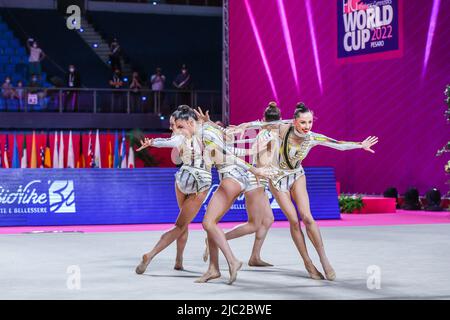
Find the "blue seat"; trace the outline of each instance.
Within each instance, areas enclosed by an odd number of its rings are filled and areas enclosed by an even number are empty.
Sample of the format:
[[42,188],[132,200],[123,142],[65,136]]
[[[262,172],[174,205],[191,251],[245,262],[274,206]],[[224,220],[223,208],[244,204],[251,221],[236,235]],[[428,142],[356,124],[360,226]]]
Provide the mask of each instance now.
[[15,49],[17,55],[21,56],[26,57],[27,55],[26,51],[24,47],[20,47],[19,45],[19,47]]
[[48,101],[48,98],[39,98],[38,104],[34,105],[32,105],[28,104],[28,110],[35,111],[41,111],[46,109],[46,105]]
[[12,56],[10,59],[10,63],[13,64],[21,63],[20,62],[20,57],[16,56]]
[[28,76],[28,64],[24,63],[19,63],[15,65],[15,70],[16,74],[20,75],[23,79],[24,78]]
[[0,99],[0,111],[5,111],[6,109],[5,103],[3,98],[1,96]]
[[11,74],[15,72],[15,65],[11,64],[7,64],[5,69],[6,73]]
[[8,47],[7,47],[4,49],[5,55],[9,55],[11,56],[15,55],[15,51],[14,48]]
[[0,23],[0,31],[7,31],[8,29],[7,25],[5,23],[1,22]]
[[15,39],[12,39],[8,41],[9,43],[9,47],[11,47],[15,49],[19,47],[20,47],[20,45],[19,40],[14,38]]
[[10,58],[4,55],[0,55],[0,64],[7,64],[9,59]]
[[15,111],[15,112],[19,111],[19,101],[16,99],[10,99],[7,101],[5,101],[5,103],[7,106],[7,111]]
[[0,33],[2,34],[0,38],[2,39],[9,40],[10,40],[14,38],[13,33],[10,31],[4,30]]
[[4,51],[4,47],[5,49],[8,45],[8,41],[4,39],[0,38],[0,46],[2,49],[2,51]]

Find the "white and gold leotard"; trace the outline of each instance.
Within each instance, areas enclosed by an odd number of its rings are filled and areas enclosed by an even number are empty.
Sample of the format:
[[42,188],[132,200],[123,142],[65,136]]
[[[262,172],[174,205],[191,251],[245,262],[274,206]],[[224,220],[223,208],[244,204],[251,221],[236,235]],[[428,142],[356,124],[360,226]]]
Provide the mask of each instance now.
[[163,147],[174,148],[178,148],[180,152],[180,157],[183,163],[183,164],[175,175],[176,184],[181,192],[187,195],[202,192],[208,190],[212,184],[211,167],[204,160],[202,153],[202,147],[198,140],[194,138],[189,139],[180,134],[174,134],[170,139],[159,138],[153,139],[152,146],[161,148]]
[[279,174],[271,180],[272,185],[280,191],[289,192],[292,186],[297,179],[304,175],[304,170],[301,164],[303,159],[305,159],[311,149],[316,146],[320,145],[333,148],[342,151],[362,148],[361,143],[354,142],[340,141],[333,139],[321,134],[316,133],[311,131],[306,134],[301,134],[297,132],[293,126],[290,126],[283,137],[279,137],[279,144],[280,146],[277,157],[274,157],[272,164],[279,170]]

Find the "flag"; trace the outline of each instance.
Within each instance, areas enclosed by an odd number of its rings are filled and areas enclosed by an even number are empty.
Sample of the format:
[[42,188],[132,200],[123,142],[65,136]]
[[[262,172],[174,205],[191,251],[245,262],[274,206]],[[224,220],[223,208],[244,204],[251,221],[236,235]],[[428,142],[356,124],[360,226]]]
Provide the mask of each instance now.
[[2,152],[1,149],[2,151],[1,145],[0,143],[0,168],[2,168]]
[[32,146],[31,159],[30,168],[37,168],[37,155],[36,146],[35,131],[33,131],[32,142]]
[[18,145],[17,144],[16,133],[14,133],[13,138],[14,136],[13,143],[13,153],[12,164],[12,168],[20,168],[19,157]]
[[113,168],[113,153],[112,146],[111,137],[108,131],[108,137],[107,141],[108,145],[108,168]]
[[40,159],[41,161],[40,168],[44,168],[45,158],[45,150],[43,146],[41,146],[40,149]]
[[23,146],[22,151],[21,164],[21,168],[27,168],[27,149],[26,140],[26,136],[24,133],[23,138]]
[[88,149],[87,161],[87,165],[89,168],[93,168],[95,164],[94,159],[93,151],[92,150],[92,146],[91,131],[89,131]]
[[49,132],[47,132],[46,143],[44,159],[43,165],[44,163],[44,168],[50,168],[52,167],[51,154],[50,143]]
[[95,150],[95,154],[94,159],[95,157],[94,163],[94,167],[97,168],[101,168],[101,160],[100,145],[99,134],[99,130],[97,129],[96,135]]
[[120,166],[120,161],[119,148],[119,144],[118,131],[116,130],[115,134],[114,151],[114,157],[113,168],[119,168]]
[[128,163],[128,168],[135,168],[135,162],[134,151],[131,145],[131,143],[129,148]]
[[122,142],[120,152],[120,168],[127,168],[127,163],[126,146],[126,139],[125,132],[123,129],[122,134]]
[[75,168],[75,163],[73,146],[72,135],[72,131],[70,131],[69,136],[68,156],[67,163],[67,168]]
[[83,152],[82,139],[82,134],[80,131],[79,153],[77,163],[77,168],[85,168],[86,166],[85,160]]
[[5,147],[4,146],[3,162],[4,168],[10,168],[9,161],[8,152],[9,154],[9,142],[8,133],[6,136]]
[[59,166],[58,146],[58,135],[56,131],[55,132],[55,139],[53,153],[53,168],[58,168]]
[[64,144],[63,133],[61,130],[60,135],[60,139],[59,156],[59,162],[58,167],[61,168],[65,168],[64,163]]

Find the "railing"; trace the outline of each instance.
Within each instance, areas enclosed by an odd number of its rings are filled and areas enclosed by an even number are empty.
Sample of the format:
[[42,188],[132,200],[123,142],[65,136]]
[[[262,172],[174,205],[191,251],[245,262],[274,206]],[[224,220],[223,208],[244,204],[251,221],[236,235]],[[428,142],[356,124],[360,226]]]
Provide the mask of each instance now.
[[136,91],[132,89],[79,88],[55,88],[33,87],[24,87],[22,88],[12,88],[5,98],[5,89],[0,96],[0,112],[56,112],[63,113],[67,112],[84,113],[150,113],[167,116],[180,104],[186,104],[192,106],[202,106],[209,110],[211,114],[221,115],[221,92],[217,91],[197,90],[173,90],[155,91],[144,89]]
[[186,5],[207,6],[222,6],[223,2],[222,0],[152,0],[98,0],[92,0],[90,1],[105,2],[112,2],[145,3],[165,4],[178,5]]

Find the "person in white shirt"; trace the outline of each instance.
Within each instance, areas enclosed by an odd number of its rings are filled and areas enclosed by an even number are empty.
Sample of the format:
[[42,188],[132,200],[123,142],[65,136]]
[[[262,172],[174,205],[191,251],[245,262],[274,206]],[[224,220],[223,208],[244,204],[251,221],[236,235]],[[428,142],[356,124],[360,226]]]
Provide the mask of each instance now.
[[150,77],[151,87],[154,97],[154,104],[158,113],[161,113],[161,107],[163,104],[165,96],[164,95],[164,89],[166,78],[162,73],[161,67],[157,67],[159,68],[156,68],[156,73],[154,74]]
[[40,63],[46,56],[42,49],[40,48],[39,47],[37,42],[33,38],[29,38],[27,42],[27,48],[29,49],[30,53],[28,61],[29,61],[29,73],[30,75],[34,74],[38,76],[40,80],[41,74],[41,65]]

